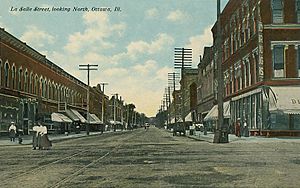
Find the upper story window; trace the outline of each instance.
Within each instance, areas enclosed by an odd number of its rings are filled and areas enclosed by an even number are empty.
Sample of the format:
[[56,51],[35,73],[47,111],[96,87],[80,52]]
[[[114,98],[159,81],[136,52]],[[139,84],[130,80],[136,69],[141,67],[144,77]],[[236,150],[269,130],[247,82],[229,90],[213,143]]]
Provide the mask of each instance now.
[[283,23],[283,0],[272,0],[272,17],[273,23]]
[[285,77],[284,67],[284,45],[274,45],[272,53],[273,57],[273,77],[276,78]]
[[22,90],[22,81],[21,83],[22,77],[23,76],[22,73],[23,73],[22,68],[19,68],[18,82],[18,90]]
[[300,0],[296,0],[296,9],[297,19],[297,23],[300,23]]
[[298,72],[298,77],[300,77],[300,44],[297,49],[297,65],[298,67],[297,66]]
[[5,87],[9,87],[9,64],[7,63],[5,63],[4,70],[4,85]]
[[0,58],[0,87],[2,84],[2,62]]

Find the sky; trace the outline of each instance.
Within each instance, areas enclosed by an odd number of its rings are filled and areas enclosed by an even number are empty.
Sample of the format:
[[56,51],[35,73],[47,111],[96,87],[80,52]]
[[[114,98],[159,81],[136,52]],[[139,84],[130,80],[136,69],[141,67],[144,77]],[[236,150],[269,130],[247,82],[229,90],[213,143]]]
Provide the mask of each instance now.
[[[216,20],[216,8],[217,0],[113,0],[90,0],[86,1],[76,0],[72,1],[68,0],[0,0],[0,26],[13,35],[47,57],[51,61],[59,66],[72,75],[87,83],[87,72],[79,70],[79,64],[98,64],[98,70],[90,72],[90,85],[94,86],[104,82],[109,84],[105,88],[105,94],[109,96],[118,93],[126,103],[134,103],[138,112],[145,113],[148,117],[155,116],[161,104],[165,90],[168,85],[168,73],[174,72],[174,47],[193,48],[193,68],[199,63],[199,56],[203,54],[203,47],[212,45],[212,38],[211,29]],[[221,0],[221,7],[225,6],[228,0]],[[39,8],[50,8],[44,11]]]

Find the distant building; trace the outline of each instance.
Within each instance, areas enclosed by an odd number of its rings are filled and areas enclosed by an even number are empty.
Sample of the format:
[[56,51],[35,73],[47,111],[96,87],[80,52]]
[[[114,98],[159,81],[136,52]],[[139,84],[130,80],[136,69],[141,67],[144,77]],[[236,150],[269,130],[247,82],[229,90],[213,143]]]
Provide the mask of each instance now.
[[215,63],[214,58],[213,47],[205,47],[204,50],[203,58],[200,58],[200,62],[198,65],[197,89],[197,118],[198,122],[203,123],[204,118],[215,104],[216,104],[215,89]]
[[198,69],[184,69],[182,72],[182,77],[180,81],[181,93],[181,103],[182,101],[181,108],[181,118],[190,122],[192,122],[194,119],[195,114],[197,105],[197,81]]

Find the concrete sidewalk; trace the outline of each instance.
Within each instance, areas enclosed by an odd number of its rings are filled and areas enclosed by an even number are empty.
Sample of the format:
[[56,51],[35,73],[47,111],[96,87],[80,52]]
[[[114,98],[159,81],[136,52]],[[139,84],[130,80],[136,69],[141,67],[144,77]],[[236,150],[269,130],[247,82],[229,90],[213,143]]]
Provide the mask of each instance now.
[[[233,134],[230,134],[228,135],[229,143],[234,142],[250,142],[254,143],[263,142],[299,142],[300,144],[300,137],[269,137],[259,136],[241,137],[237,137],[237,136]],[[189,131],[186,131],[186,136],[189,138],[201,141],[210,142],[208,143],[213,143],[214,135],[214,133],[212,132],[208,132],[207,135],[204,135],[204,133],[200,131],[195,131],[195,134],[193,135],[189,135]]]
[[[74,138],[78,138],[87,136],[86,132],[82,131],[82,132],[78,134],[72,133],[68,135],[62,134],[49,134],[48,136],[50,141],[54,142],[62,140],[70,139]],[[15,139],[15,142],[11,142],[9,137],[7,136],[1,136],[0,139],[0,146],[15,146],[20,145],[18,142],[18,138]],[[32,135],[23,135],[22,138],[23,140],[22,145],[28,145],[32,144]],[[100,132],[89,132],[90,136],[97,135],[103,134]],[[106,131],[108,132],[102,132],[104,133],[108,133],[112,131]]]

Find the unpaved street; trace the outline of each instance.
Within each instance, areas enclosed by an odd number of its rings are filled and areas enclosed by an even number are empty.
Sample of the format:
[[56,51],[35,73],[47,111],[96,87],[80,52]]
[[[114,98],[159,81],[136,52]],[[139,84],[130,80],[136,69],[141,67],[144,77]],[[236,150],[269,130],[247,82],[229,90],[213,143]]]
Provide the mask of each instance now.
[[300,183],[299,175],[300,171],[300,143],[292,141],[253,143],[241,142],[243,143],[234,142],[227,144],[212,144],[194,140],[184,137],[173,137],[171,133],[150,126],[149,130],[141,129],[132,131],[109,133],[101,135],[80,138],[54,143],[52,150],[31,150],[31,146],[0,146],[0,187],[100,187],[299,187]]

